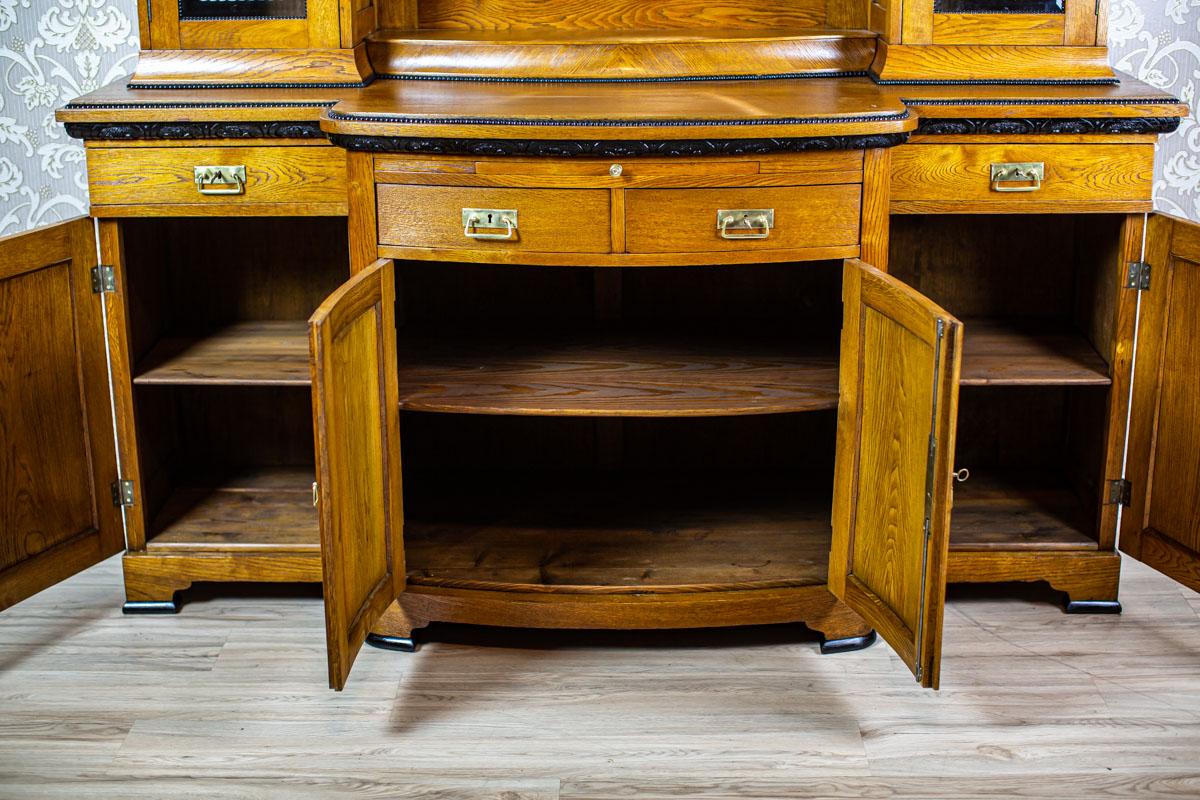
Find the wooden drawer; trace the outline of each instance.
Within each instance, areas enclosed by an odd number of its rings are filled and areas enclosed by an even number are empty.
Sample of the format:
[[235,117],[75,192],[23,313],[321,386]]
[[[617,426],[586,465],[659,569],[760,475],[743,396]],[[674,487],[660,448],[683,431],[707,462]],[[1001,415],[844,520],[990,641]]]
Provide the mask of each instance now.
[[[232,207],[262,204],[290,204],[298,214],[297,204],[319,204],[312,213],[344,213],[347,202],[345,155],[339,149],[327,146],[250,146],[200,147],[88,147],[87,158],[92,205],[157,205],[207,204]],[[199,186],[196,181],[196,167],[242,167],[245,183]]]
[[[609,253],[611,248],[610,227],[610,192],[602,189],[540,189],[379,184],[377,188],[379,240],[381,244],[401,247],[557,253]],[[466,230],[463,212],[468,209],[516,212],[516,227],[511,232],[497,220],[488,228],[484,219],[478,227]]]
[[[628,253],[672,253],[769,250],[804,250],[857,247],[859,237],[861,186],[857,184],[723,189],[649,189],[628,191],[626,198],[626,244]],[[718,211],[774,211],[774,225],[764,238],[724,238],[718,228]],[[744,230],[730,229],[726,236],[745,237],[764,234],[762,229]],[[841,253],[830,253],[830,257],[838,257]]]
[[[892,155],[891,201],[893,211],[926,211],[944,213],[961,213],[1007,211],[1053,212],[1070,210],[1123,211],[1148,209],[1151,195],[1154,145],[1130,144],[913,144],[896,148]],[[1003,171],[1005,165],[1040,164],[1044,173],[1039,185],[1036,181],[992,181],[993,165]]]

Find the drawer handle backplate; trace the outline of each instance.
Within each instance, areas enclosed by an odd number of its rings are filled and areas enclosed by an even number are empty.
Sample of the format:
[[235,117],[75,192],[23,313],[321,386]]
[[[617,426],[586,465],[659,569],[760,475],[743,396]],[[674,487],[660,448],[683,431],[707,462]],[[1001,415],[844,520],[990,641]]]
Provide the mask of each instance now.
[[994,192],[1032,192],[1040,189],[1044,178],[1044,162],[1026,162],[1024,163],[992,163],[990,169],[991,188]]
[[717,227],[722,238],[731,240],[750,239],[765,239],[769,237],[770,231],[774,226],[775,218],[774,209],[724,209],[717,211]]
[[245,193],[246,179],[246,169],[244,165],[219,166],[215,165],[194,166],[194,179],[199,193],[207,195],[239,195]]
[[[518,228],[518,211],[514,209],[495,209],[463,208],[462,213],[462,222],[465,237],[476,239],[499,240],[508,240],[513,238]],[[506,229],[506,233],[481,233],[475,229],[498,229],[502,227]]]

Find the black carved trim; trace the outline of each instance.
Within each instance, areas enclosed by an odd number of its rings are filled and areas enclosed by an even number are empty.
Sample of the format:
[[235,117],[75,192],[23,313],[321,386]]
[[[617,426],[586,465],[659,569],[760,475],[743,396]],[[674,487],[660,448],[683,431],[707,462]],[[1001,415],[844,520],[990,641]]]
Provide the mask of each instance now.
[[908,105],[943,106],[969,105],[974,106],[1037,105],[1136,105],[1159,104],[1179,104],[1181,100],[1168,96],[1155,96],[1153,97],[1090,98],[995,98],[987,99],[965,98],[949,98],[927,99],[901,98],[901,101]]
[[869,76],[879,85],[961,86],[1013,85],[1018,86],[1028,85],[1033,86],[1078,86],[1119,85],[1120,81],[1116,78],[1072,79],[968,79],[955,80],[935,79],[913,79],[899,80],[881,79],[875,72],[868,72]]
[[1174,132],[1180,126],[1180,119],[1173,117],[1153,118],[1042,118],[1024,119],[1002,118],[924,118],[920,120],[916,133],[930,135],[994,134],[1017,135],[1040,134],[1162,134]]
[[867,77],[867,72],[863,70],[851,71],[831,70],[750,75],[704,75],[649,77],[536,77],[502,76],[405,74],[379,74],[377,78],[386,80],[521,84],[611,84],[660,83],[681,83],[727,81],[753,81]]
[[108,123],[66,123],[65,128],[68,135],[74,138],[89,140],[125,140],[158,139],[166,140],[279,138],[297,138],[316,139],[325,137],[317,122],[295,121],[277,122],[130,122]]
[[131,90],[186,90],[259,89],[323,89],[366,88],[374,78],[359,81],[343,82],[290,82],[268,83],[170,83],[130,82],[125,87]]
[[290,107],[328,108],[336,104],[337,100],[328,101],[285,101],[263,102],[157,102],[117,103],[68,103],[63,110],[99,110],[122,109],[190,109],[213,108],[265,108]]
[[480,117],[431,117],[352,115],[331,111],[326,113],[329,119],[338,121],[416,125],[444,124],[465,125],[484,125],[538,127],[648,127],[714,127],[819,124],[894,121],[906,120],[910,115],[907,109],[902,112],[898,112],[841,117],[818,118],[814,117],[799,118],[720,119],[672,120],[628,120],[616,119],[594,120],[570,120]]
[[509,140],[369,136],[330,134],[329,138],[334,144],[349,150],[372,152],[413,153],[442,155],[455,154],[487,156],[588,157],[623,158],[643,156],[699,156],[760,154],[788,152],[871,149],[890,147],[904,143],[908,138],[907,132],[873,135],[788,138],[677,140],[540,140],[518,139]]

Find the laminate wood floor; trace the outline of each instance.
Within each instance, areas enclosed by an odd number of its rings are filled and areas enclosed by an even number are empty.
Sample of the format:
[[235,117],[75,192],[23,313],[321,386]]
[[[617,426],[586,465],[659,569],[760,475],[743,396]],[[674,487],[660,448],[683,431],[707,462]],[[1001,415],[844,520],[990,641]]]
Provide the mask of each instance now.
[[513,632],[441,626],[420,653],[409,655],[364,649],[345,692],[326,689],[322,610],[315,587],[197,591],[177,617],[122,617],[119,559],[113,559],[0,614],[0,798],[449,798],[467,800],[595,800],[611,798],[1001,798],[1200,797],[1200,596],[1127,559],[1122,589],[1124,616],[1064,616],[1049,590],[1018,586],[954,589],[947,615],[942,691],[922,691],[887,647],[823,658],[802,628],[642,634]]

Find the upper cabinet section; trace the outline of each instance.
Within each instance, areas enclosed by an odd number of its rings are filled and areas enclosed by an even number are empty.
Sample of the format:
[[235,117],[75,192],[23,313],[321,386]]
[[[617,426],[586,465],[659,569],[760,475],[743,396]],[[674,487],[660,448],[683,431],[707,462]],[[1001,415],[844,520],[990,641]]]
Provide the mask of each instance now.
[[361,41],[377,27],[377,9],[374,0],[145,0],[140,10],[143,51],[129,85],[134,88],[175,88],[291,86],[361,86],[372,76]]
[[872,72],[884,81],[909,82],[1025,80],[1033,81],[1114,82],[1116,78],[1107,64],[1102,4],[1091,0],[906,0],[871,0],[870,27],[881,35]]

